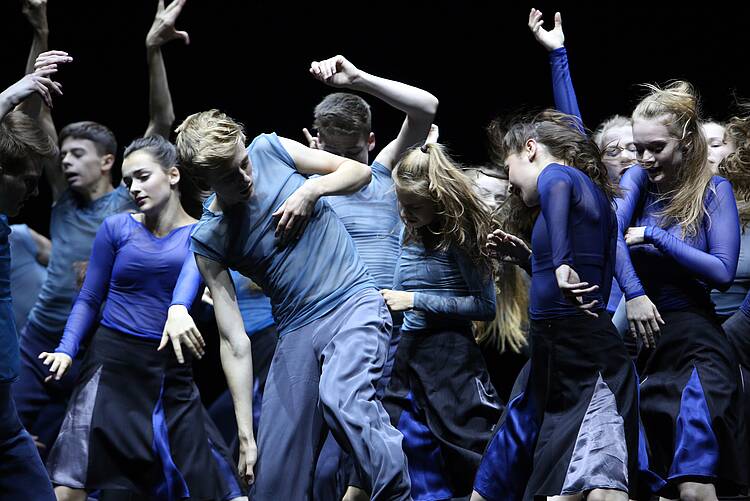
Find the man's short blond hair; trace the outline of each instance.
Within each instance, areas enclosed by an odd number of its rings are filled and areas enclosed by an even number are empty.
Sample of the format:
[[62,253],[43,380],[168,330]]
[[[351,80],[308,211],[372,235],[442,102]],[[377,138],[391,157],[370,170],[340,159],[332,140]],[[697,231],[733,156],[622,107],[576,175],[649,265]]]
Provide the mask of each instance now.
[[243,126],[224,113],[215,109],[193,114],[186,118],[177,129],[176,148],[179,165],[185,168],[198,177],[205,170],[226,167],[235,156],[237,145],[245,146],[245,137]]

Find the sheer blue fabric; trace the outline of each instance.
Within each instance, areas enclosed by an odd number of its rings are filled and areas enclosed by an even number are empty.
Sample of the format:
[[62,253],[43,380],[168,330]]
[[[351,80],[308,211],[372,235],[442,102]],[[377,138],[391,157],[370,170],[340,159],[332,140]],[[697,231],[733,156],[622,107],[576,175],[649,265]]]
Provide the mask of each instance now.
[[563,296],[557,284],[555,269],[564,264],[568,265],[577,272],[581,280],[599,286],[598,290],[585,296],[586,303],[597,299],[598,304],[595,310],[601,310],[609,297],[613,273],[615,250],[616,224],[613,208],[606,196],[584,173],[575,168],[557,164],[550,164],[542,172],[537,181],[541,207],[541,211],[532,231],[532,275],[529,312],[532,319],[544,319],[581,314],[579,310]]

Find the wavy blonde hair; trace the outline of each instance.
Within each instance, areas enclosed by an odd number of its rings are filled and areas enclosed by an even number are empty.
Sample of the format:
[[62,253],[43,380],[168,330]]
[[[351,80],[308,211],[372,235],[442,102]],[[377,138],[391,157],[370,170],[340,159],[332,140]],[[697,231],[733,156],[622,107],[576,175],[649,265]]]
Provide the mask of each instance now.
[[[744,230],[750,223],[750,114],[743,117],[732,117],[726,125],[725,137],[733,140],[736,146],[736,150],[725,158],[719,165],[719,174],[731,182],[737,203],[741,223]],[[750,112],[750,105],[744,104],[743,108]]]
[[675,173],[676,177],[673,189],[662,195],[668,202],[658,215],[668,223],[674,222],[682,228],[683,236],[694,236],[707,213],[704,204],[707,190],[711,184],[712,173],[707,164],[708,147],[701,125],[699,99],[693,86],[687,82],[675,81],[662,88],[649,84],[643,85],[650,91],[638,104],[633,112],[632,119],[659,120],[668,128],[671,135],[678,140],[683,154],[683,162],[681,168]]
[[407,152],[393,170],[392,177],[397,190],[411,193],[432,203],[436,211],[436,222],[418,231],[405,224],[405,241],[418,241],[437,250],[446,251],[451,248],[459,248],[467,254],[477,266],[489,271],[491,262],[490,255],[486,248],[487,236],[491,230],[492,219],[490,211],[473,190],[473,183],[450,157],[442,144],[432,143],[420,147],[416,147]]
[[246,140],[242,124],[216,109],[193,114],[187,117],[176,130],[177,136],[175,145],[179,165],[186,168],[194,175],[200,178],[203,171],[210,169],[215,169],[228,166],[235,155],[237,145],[244,145]]

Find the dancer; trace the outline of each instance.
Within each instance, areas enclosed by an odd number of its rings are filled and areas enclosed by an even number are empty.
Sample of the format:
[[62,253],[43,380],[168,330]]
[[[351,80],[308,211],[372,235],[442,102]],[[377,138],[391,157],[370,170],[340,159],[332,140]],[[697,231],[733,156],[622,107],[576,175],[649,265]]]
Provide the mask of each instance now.
[[500,230],[494,231],[491,242],[499,257],[511,257],[532,270],[529,312],[531,360],[518,378],[509,403],[484,456],[474,484],[473,500],[532,499],[538,496],[570,496],[592,500],[613,499],[626,500],[637,493],[638,440],[637,382],[634,367],[604,308],[604,298],[608,297],[615,261],[617,225],[611,201],[616,192],[594,143],[581,132],[578,118],[548,110],[528,119],[515,121],[505,129],[494,129],[493,144],[509,171],[509,179],[527,206],[542,206],[531,235],[531,250],[519,239]]
[[[718,492],[734,492],[747,482],[747,456],[744,421],[740,408],[738,364],[714,316],[714,309],[709,297],[710,288],[726,289],[734,279],[740,240],[740,229],[736,204],[730,183],[712,173],[707,166],[706,141],[700,125],[697,97],[692,87],[684,82],[676,82],[663,89],[652,87],[633,112],[633,129],[639,163],[644,167],[629,169],[622,178],[623,198],[618,201],[617,213],[620,231],[617,260],[618,281],[626,293],[629,319],[643,319],[639,327],[631,320],[631,329],[643,332],[646,349],[641,351],[638,362],[641,379],[641,415],[650,448],[650,469],[661,478],[652,486],[663,497],[715,501]],[[654,314],[661,323],[659,337],[654,336]]]
[[[57,381],[68,371],[84,337],[95,327],[101,309],[101,320],[87,352],[62,428],[47,462],[58,500],[85,500],[87,492],[95,489],[124,490],[168,500],[188,498],[227,500],[243,496],[228,450],[203,407],[193,381],[190,364],[185,364],[171,350],[158,351],[173,290],[180,271],[192,283],[200,283],[200,276],[189,251],[189,235],[196,222],[182,207],[179,196],[189,197],[191,192],[180,189],[181,174],[175,165],[176,155],[173,145],[159,135],[135,140],[124,152],[123,181],[142,212],[138,214],[119,214],[107,218],[97,233],[83,286],[72,310],[62,339],[54,353],[42,352],[39,356]],[[203,354],[204,342],[198,335],[186,341],[198,359]],[[180,357],[190,362],[190,355]]]
[[495,291],[485,240],[490,227],[490,212],[472,189],[472,184],[438,143],[430,143],[412,150],[394,167],[393,178],[405,226],[393,289],[380,290],[392,312],[404,312],[404,321],[391,380],[385,394],[384,403],[393,423],[404,435],[404,450],[408,457],[413,499],[418,500],[448,499],[470,495],[471,483],[492,430],[502,411],[502,405],[491,383],[480,351],[472,334],[472,320],[492,321],[495,314]]
[[[204,213],[193,234],[192,245],[200,269],[212,295],[220,335],[243,329],[228,268],[236,269],[256,282],[270,297],[280,336],[266,384],[261,414],[272,419],[263,419],[259,432],[259,453],[252,499],[310,499],[316,456],[326,430],[329,426],[341,447],[352,455],[356,467],[373,499],[409,499],[409,483],[399,433],[389,425],[387,415],[374,392],[385,361],[391,328],[390,314],[370,279],[345,228],[321,196],[355,192],[370,181],[370,169],[366,165],[307,147],[274,134],[258,135],[246,150],[241,126],[217,110],[190,115],[178,129],[177,146],[180,164],[189,168],[216,192],[204,205]],[[251,410],[247,388],[251,373],[229,384],[237,414],[241,472],[251,474],[255,460]],[[299,173],[323,175],[307,180]]]
[[[21,336],[21,375],[13,390],[21,420],[31,433],[38,436],[46,448],[40,452],[45,455],[57,436],[77,374],[79,363],[74,363],[66,378],[45,383],[48,371],[38,358],[39,352],[53,352],[60,340],[76,293],[76,263],[87,260],[90,255],[95,234],[105,218],[114,214],[137,210],[125,187],[113,188],[112,174],[117,152],[117,140],[110,129],[96,122],[84,121],[70,124],[62,128],[59,135],[60,165],[50,165],[44,173],[52,191],[53,203],[50,227],[52,250],[46,279]],[[157,124],[172,123],[171,102],[164,104],[163,99],[170,100],[167,86],[161,58],[150,57],[149,71],[151,88],[149,134],[166,130]],[[184,0],[177,0],[164,10],[159,7],[152,27],[147,37],[147,45],[157,47],[174,37],[174,22],[184,4]],[[44,2],[30,2],[38,7],[26,11],[32,26],[46,25],[46,6]],[[53,139],[58,139],[48,106],[42,106],[37,110],[39,122]],[[37,60],[37,65],[52,65],[66,62],[67,54],[42,53]],[[41,49],[36,41],[31,51]],[[81,349],[79,360],[85,353]]]
[[29,74],[0,93],[0,492],[5,500],[18,501],[30,499],[42,501],[55,500],[48,477],[31,436],[27,432],[19,419],[11,392],[12,383],[19,375],[19,348],[12,306],[10,285],[11,259],[8,238],[10,231],[8,217],[16,216],[24,202],[37,193],[37,182],[45,164],[55,162],[58,154],[56,145],[33,120],[20,111],[11,111],[20,103],[36,92],[49,104],[52,96],[61,93],[59,84],[51,79],[57,70],[55,66],[44,66]]
[[[346,92],[338,92],[328,95],[315,107],[313,128],[318,132],[314,138],[307,129],[303,129],[309,146],[371,165],[372,177],[371,182],[352,195],[325,197],[328,203],[344,224],[378,289],[392,288],[402,226],[398,213],[398,206],[391,176],[391,169],[409,147],[423,143],[429,131],[438,106],[438,99],[428,92],[406,84],[376,76],[361,70],[343,56],[336,56],[325,60],[312,62],[310,72],[316,79],[333,87],[363,92],[381,99],[406,115],[399,134],[379,152],[374,161],[370,161],[369,154],[376,146],[376,135],[371,130],[371,113],[369,104],[360,96]],[[342,497],[342,490],[347,483],[360,483],[355,479],[351,479],[348,471],[349,461],[342,453],[333,437],[329,434],[320,455],[315,480],[315,498],[321,500]],[[400,335],[401,314],[393,314],[393,329],[388,356],[378,388],[381,395],[389,380]]]

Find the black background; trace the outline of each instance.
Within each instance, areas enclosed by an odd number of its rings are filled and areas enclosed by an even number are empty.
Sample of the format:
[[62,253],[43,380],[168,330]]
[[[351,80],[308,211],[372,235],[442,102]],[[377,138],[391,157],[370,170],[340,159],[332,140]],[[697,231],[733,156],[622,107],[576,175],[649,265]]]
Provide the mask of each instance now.
[[[727,2],[702,2],[698,5],[674,2],[407,2],[257,2],[234,0],[189,0],[177,26],[190,32],[191,45],[173,42],[163,48],[178,122],[195,111],[218,107],[246,124],[249,137],[268,130],[302,141],[301,128],[310,125],[313,106],[332,89],[314,80],[307,72],[311,61],[342,53],[362,70],[422,87],[437,95],[441,102],[437,118],[442,140],[467,165],[488,162],[484,126],[499,114],[553,105],[547,56],[528,31],[527,20],[531,6],[542,9],[550,29],[555,9],[562,12],[573,78],[586,125],[591,128],[612,113],[628,114],[641,91],[636,84],[680,78],[694,82],[703,96],[705,115],[724,120],[731,115],[735,96],[750,98],[747,74],[747,27],[750,7],[736,7]],[[49,0],[50,47],[68,51],[76,60],[59,75],[66,95],[56,100],[53,114],[58,128],[72,121],[95,120],[113,128],[122,149],[146,130],[148,107],[147,67],[144,41],[156,8],[156,0]],[[22,76],[31,40],[31,30],[22,15],[19,0],[0,0],[0,22],[3,45],[0,85],[6,86]],[[375,99],[369,98],[379,148],[396,135],[403,116]],[[22,214],[12,222],[26,222],[36,230],[48,234],[50,191],[42,182],[38,199],[27,202]],[[215,383],[218,349],[211,349],[196,369],[203,397],[209,403],[221,387]],[[523,357],[506,356],[488,363],[493,369],[493,382],[505,398]],[[216,334],[209,325],[203,332],[216,348]]]
[[[750,98],[750,86],[746,75],[748,7],[731,7],[728,2],[677,3],[651,2],[307,2],[216,0],[189,0],[177,24],[192,36],[189,47],[175,40],[163,48],[178,123],[189,113],[216,107],[245,122],[249,137],[267,131],[302,140],[301,127],[310,125],[313,106],[332,89],[312,79],[307,72],[310,61],[342,53],[363,70],[426,88],[441,99],[437,120],[443,140],[463,162],[476,164],[488,161],[484,128],[493,117],[523,108],[552,106],[547,54],[534,40],[526,25],[530,7],[543,9],[550,28],[555,10],[561,10],[574,82],[586,125],[592,128],[602,119],[614,113],[628,114],[641,91],[636,84],[682,78],[692,81],[701,92],[707,117],[728,118],[735,95]],[[66,94],[55,101],[54,116],[58,128],[73,120],[98,120],[113,129],[122,148],[146,130],[148,91],[144,39],[155,13],[156,0],[49,0],[50,47],[68,51],[76,60],[59,74]],[[0,21],[4,45],[0,85],[7,86],[22,75],[32,33],[20,11],[20,0],[1,0]],[[396,134],[403,116],[372,97],[373,127],[381,147]],[[48,230],[50,193],[42,182],[40,198],[28,202],[20,218],[45,234]]]

